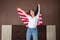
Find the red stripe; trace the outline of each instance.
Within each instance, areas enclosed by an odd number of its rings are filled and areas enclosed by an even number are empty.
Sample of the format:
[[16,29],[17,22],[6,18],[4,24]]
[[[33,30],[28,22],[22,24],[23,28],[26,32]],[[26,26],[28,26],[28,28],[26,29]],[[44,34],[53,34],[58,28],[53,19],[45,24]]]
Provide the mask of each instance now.
[[42,16],[39,16],[39,19],[41,17],[42,19]]
[[23,12],[21,11],[17,11],[21,13]]
[[23,21],[29,21],[26,19],[20,19]]
[[[28,19],[27,18],[22,11],[18,10],[18,14],[22,21],[26,27],[29,27],[25,25],[28,25],[28,23],[24,23],[24,22],[28,22]],[[39,22],[43,22],[42,17],[43,16],[39,16],[39,18],[40,18],[37,25],[40,26],[43,24],[41,23],[39,23]],[[21,16],[22,17],[20,17],[20,16]],[[22,20],[22,19],[23,19],[24,20]]]
[[42,21],[44,20],[40,20],[38,21]]
[[27,17],[25,15],[17,14],[20,16]]

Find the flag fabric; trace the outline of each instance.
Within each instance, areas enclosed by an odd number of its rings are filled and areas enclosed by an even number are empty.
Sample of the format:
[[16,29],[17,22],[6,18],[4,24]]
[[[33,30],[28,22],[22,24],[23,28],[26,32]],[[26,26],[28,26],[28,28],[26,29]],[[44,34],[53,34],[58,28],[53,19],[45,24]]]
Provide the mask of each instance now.
[[[29,22],[27,17],[25,16],[23,11],[19,10],[17,10],[19,18],[21,18],[22,21],[27,28],[28,26],[28,22]],[[39,20],[37,26],[42,26],[42,21],[43,23],[42,18],[42,13],[40,13]],[[36,14],[38,11],[39,10],[36,10]],[[25,12],[27,13],[29,12]],[[38,8],[37,7],[37,9],[38,9]],[[27,15],[28,15],[29,14],[27,14]]]
[[[19,19],[20,17],[22,21],[27,28],[28,26],[28,19],[24,14],[22,11],[18,10],[17,12],[18,12]],[[40,14],[38,24],[36,25],[41,26],[42,24],[42,14]]]

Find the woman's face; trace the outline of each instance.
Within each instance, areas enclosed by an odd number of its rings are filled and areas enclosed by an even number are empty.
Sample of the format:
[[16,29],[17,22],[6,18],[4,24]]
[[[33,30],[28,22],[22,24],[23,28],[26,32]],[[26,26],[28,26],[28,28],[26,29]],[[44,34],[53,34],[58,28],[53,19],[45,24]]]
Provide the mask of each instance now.
[[34,16],[34,11],[32,10],[30,10],[30,15],[33,16]]

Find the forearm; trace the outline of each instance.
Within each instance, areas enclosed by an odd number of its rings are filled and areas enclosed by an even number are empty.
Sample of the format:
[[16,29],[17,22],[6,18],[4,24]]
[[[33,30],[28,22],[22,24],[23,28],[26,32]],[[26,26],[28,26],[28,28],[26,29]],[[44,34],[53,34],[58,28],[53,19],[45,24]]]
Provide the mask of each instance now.
[[38,14],[36,15],[40,16],[40,4],[38,4]]
[[17,8],[17,11],[22,11],[20,12],[24,13],[25,17],[26,16],[28,15],[20,8]]

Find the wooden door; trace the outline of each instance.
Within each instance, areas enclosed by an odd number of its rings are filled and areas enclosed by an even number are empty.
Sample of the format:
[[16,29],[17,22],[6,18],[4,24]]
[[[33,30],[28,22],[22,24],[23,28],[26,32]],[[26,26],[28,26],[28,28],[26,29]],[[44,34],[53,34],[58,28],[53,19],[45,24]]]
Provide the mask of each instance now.
[[[26,32],[27,28],[25,27],[23,26],[25,25],[13,25],[12,28],[12,40],[26,40]],[[46,26],[44,25],[40,27],[36,27],[38,28],[38,40],[46,40]],[[31,40],[32,40],[32,39],[31,38]]]

